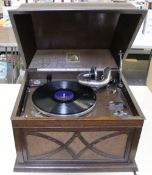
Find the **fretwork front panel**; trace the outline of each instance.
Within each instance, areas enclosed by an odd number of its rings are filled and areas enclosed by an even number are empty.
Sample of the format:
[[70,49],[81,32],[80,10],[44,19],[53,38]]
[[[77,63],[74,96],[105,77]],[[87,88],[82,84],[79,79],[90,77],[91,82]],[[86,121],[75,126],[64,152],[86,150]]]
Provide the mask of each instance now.
[[125,161],[127,152],[126,149],[128,142],[129,144],[128,139],[130,134],[128,132],[116,131],[99,131],[95,132],[30,132],[26,133],[27,160],[47,160],[49,161],[54,160],[58,160],[87,161],[85,160],[109,162]]

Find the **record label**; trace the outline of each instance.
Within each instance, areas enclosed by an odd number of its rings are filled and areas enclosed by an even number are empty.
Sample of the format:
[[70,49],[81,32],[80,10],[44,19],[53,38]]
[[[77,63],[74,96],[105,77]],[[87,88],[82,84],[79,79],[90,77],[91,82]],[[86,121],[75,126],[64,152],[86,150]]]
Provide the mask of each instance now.
[[54,99],[60,102],[68,102],[74,99],[74,94],[71,90],[65,89],[59,89],[61,90],[57,90],[54,94]]

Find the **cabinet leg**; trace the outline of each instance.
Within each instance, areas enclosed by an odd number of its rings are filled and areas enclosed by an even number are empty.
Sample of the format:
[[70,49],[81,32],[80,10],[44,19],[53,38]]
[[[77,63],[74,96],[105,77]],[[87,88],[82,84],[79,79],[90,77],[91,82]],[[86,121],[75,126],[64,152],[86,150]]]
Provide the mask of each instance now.
[[135,174],[133,175],[137,175],[137,172],[136,171],[132,172]]

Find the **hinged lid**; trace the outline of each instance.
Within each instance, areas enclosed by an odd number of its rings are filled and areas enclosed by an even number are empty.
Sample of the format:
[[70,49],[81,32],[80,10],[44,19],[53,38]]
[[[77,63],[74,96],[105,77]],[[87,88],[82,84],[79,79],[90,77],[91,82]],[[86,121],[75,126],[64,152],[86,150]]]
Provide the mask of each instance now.
[[11,20],[17,41],[22,57],[25,58],[28,67],[33,57],[38,50],[51,50],[58,49],[62,50],[67,49],[88,49],[90,50],[95,49],[108,50],[116,62],[119,66],[119,56],[118,54],[120,50],[124,53],[123,59],[127,56],[127,51],[131,46],[139,28],[146,14],[146,11],[137,9],[130,4],[120,3],[102,3],[87,3],[55,4],[49,3],[51,4],[25,4],[20,6],[17,10],[13,10],[9,12]]

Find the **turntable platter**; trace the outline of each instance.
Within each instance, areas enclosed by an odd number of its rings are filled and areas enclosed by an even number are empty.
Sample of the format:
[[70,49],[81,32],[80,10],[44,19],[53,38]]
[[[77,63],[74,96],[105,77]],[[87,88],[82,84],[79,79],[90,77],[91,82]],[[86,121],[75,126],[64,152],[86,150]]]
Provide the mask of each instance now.
[[89,112],[94,108],[96,101],[96,95],[92,89],[88,87],[81,85],[78,83],[74,81],[68,81],[64,80],[62,81],[53,81],[43,85],[43,86],[38,87],[34,92],[32,96],[32,101],[35,108],[43,114],[47,115],[48,116],[81,116]]

